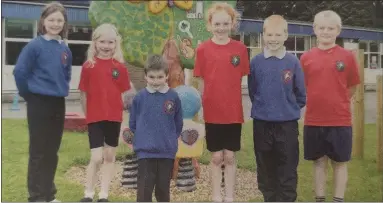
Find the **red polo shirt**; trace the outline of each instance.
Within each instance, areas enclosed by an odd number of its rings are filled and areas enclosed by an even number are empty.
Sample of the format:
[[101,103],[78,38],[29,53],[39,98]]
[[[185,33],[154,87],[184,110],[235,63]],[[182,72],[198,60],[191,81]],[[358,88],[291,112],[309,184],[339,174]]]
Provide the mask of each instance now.
[[248,75],[250,71],[248,54],[246,46],[240,42],[232,39],[227,45],[220,45],[216,44],[209,39],[198,46],[194,70],[194,77],[201,77],[204,81],[204,92],[202,97],[203,113],[205,122],[210,123],[222,124],[239,123],[243,123],[244,121],[242,102],[242,89],[241,85],[243,76]]
[[320,126],[351,126],[352,124],[350,105],[350,100],[349,89],[354,86],[359,84],[360,82],[358,67],[356,60],[352,52],[345,49],[337,45],[334,47],[327,50],[322,50],[315,47],[301,56],[301,64],[304,72],[307,95],[307,100],[305,116],[305,125]]
[[127,68],[119,62],[113,59],[109,59],[105,60],[97,58],[93,68],[90,62],[85,62],[82,67],[82,69],[79,86],[80,90],[86,93],[87,104],[86,119],[87,123],[92,123],[100,121],[111,121],[122,122],[123,107],[122,98],[122,93],[130,89],[130,82]]

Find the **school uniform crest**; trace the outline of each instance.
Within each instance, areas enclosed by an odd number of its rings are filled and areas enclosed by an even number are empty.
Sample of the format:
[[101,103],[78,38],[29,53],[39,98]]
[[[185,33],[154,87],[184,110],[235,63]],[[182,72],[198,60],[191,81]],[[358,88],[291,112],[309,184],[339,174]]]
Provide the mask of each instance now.
[[240,56],[238,55],[234,55],[232,57],[231,55],[231,60],[232,66],[233,64],[236,68],[240,63]]
[[293,75],[292,74],[291,70],[284,70],[283,73],[283,79],[284,83],[286,83],[292,80]]
[[198,131],[194,129],[187,129],[189,130],[184,130],[181,134],[181,138],[182,142],[186,143],[185,144],[190,146],[194,144],[197,140],[199,136],[198,133]]
[[62,52],[61,56],[61,60],[63,65],[67,65],[68,55],[65,51],[63,52]]
[[340,61],[337,61],[336,64],[336,69],[340,72],[344,71],[345,67],[345,66],[344,62]]
[[120,73],[118,69],[117,68],[113,68],[112,71],[112,75],[113,79],[117,79],[119,77]]
[[170,114],[174,112],[175,108],[175,103],[173,101],[169,100],[168,100],[166,101],[165,101],[164,105],[164,109],[166,113]]

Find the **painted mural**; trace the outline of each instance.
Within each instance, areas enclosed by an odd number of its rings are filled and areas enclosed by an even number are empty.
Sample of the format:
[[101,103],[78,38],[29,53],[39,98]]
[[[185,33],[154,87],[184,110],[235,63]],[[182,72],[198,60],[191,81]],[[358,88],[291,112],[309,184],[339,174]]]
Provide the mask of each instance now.
[[[195,55],[195,50],[199,42],[207,39],[212,35],[206,29],[205,15],[210,5],[216,1],[189,1],[157,0],[145,1],[139,0],[127,1],[92,1],[89,10],[89,19],[94,27],[103,23],[114,23],[122,36],[123,42],[122,46],[126,62],[137,67],[142,67],[149,53],[150,54],[163,54],[168,59],[170,68],[169,83],[170,87],[175,87],[185,83],[184,78],[184,70],[193,70]],[[234,6],[236,1],[224,1]]]

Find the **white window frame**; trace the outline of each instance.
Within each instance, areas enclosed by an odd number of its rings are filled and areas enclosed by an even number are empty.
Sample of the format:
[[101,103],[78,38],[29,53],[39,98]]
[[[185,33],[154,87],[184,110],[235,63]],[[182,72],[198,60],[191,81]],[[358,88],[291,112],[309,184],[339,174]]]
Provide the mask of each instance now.
[[[381,57],[381,56],[383,53],[383,43],[378,42],[380,41],[368,40],[364,40],[362,41],[366,43],[366,50],[364,50],[364,54],[367,54],[367,67],[363,67],[366,69],[370,69],[370,58],[371,54],[375,54],[378,55],[378,59],[377,60],[378,64],[378,68],[382,67],[383,60],[382,62]],[[370,43],[372,42],[377,42],[378,46],[378,51],[376,52],[371,52],[370,49]]]

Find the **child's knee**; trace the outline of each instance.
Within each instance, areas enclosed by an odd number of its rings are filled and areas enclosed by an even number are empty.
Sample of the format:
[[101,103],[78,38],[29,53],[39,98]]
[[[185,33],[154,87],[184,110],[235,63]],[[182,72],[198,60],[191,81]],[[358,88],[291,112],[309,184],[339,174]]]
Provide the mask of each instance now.
[[218,165],[217,166],[222,164],[224,160],[223,153],[224,152],[220,151],[218,152],[213,152],[212,156],[211,161],[214,165]]
[[97,149],[93,149],[91,150],[91,154],[90,163],[93,164],[100,165],[102,163],[103,159],[102,148],[95,148]]
[[235,153],[231,151],[225,150],[224,155],[224,164],[227,165],[233,165],[235,162]]

